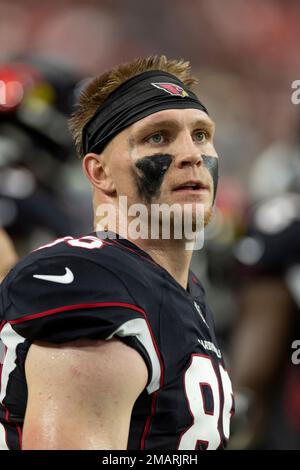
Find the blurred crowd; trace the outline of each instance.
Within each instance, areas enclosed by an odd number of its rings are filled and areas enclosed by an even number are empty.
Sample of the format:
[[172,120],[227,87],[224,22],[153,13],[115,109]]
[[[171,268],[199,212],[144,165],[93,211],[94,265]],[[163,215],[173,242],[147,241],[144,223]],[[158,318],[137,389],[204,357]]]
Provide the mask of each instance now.
[[221,178],[213,221],[206,229],[205,248],[194,255],[192,267],[206,286],[207,295],[216,317],[216,325],[232,376],[236,399],[236,413],[230,447],[234,449],[300,449],[300,366],[291,362],[293,340],[300,338],[300,106],[291,103],[292,82],[300,78],[299,30],[300,8],[299,0],[226,0],[196,0],[152,0],[148,4],[135,0],[84,0],[61,0],[48,4],[30,0],[0,1],[0,279],[16,260],[38,246],[58,237],[92,232],[92,213],[90,189],[82,174],[67,127],[67,118],[86,79],[118,63],[154,53],[190,60],[194,74],[199,80],[197,92],[217,124],[216,143],[221,165]]

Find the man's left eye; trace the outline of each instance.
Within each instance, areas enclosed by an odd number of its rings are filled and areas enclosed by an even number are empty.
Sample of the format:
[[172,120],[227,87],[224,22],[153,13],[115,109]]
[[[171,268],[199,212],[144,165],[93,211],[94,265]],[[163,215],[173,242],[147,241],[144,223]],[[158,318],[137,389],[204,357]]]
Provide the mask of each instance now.
[[203,131],[196,131],[194,135],[194,139],[199,142],[200,142],[204,141],[206,137],[206,133]]

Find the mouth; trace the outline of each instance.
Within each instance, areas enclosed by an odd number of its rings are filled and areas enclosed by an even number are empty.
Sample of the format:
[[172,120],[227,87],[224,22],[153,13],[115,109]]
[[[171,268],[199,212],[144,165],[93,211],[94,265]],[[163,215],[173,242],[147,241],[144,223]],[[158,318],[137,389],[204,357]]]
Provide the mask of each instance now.
[[209,185],[205,185],[205,184],[198,180],[192,180],[183,183],[174,187],[172,191],[179,192],[186,192],[201,193],[209,190]]

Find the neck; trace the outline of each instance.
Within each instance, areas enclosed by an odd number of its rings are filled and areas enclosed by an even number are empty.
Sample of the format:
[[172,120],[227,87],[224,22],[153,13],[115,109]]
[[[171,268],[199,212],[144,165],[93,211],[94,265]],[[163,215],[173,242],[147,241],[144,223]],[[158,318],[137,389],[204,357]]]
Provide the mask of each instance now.
[[155,261],[158,264],[168,271],[173,278],[185,289],[187,290],[189,269],[192,256],[192,250],[186,250],[185,241],[181,240],[162,240],[140,239],[134,240],[128,239],[130,241],[149,254]]
[[136,245],[151,256],[157,264],[158,264],[168,271],[173,278],[185,289],[187,289],[188,281],[189,269],[193,252],[193,241],[184,239],[154,239],[150,236],[147,238],[132,238],[128,232],[129,221],[126,213],[124,218],[119,216],[123,214],[120,210],[117,214],[117,219],[110,216],[103,219],[96,216],[95,215],[94,226],[95,231],[106,230],[117,233]]

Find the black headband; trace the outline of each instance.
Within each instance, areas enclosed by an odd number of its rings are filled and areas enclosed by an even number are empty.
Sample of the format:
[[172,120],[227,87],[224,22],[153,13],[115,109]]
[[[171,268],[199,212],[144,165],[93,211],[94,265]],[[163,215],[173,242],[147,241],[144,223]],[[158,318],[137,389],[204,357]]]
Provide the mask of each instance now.
[[84,126],[82,135],[83,139],[83,148],[85,153],[91,152],[100,153],[109,141],[120,132],[132,124],[153,113],[168,109],[176,109],[193,108],[201,110],[208,114],[208,111],[195,94],[190,90],[178,79],[174,75],[161,71],[148,71],[129,79],[112,92],[96,112],[89,122]]

